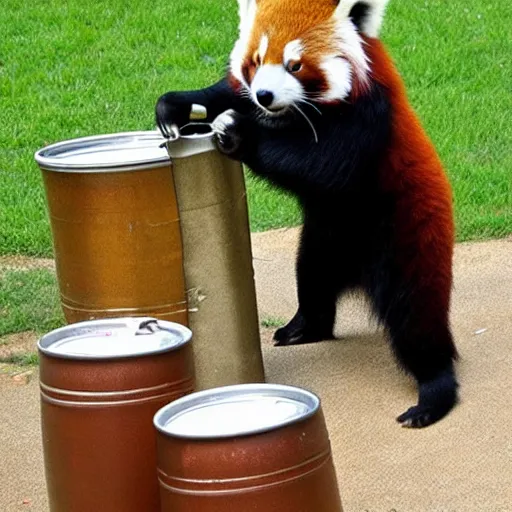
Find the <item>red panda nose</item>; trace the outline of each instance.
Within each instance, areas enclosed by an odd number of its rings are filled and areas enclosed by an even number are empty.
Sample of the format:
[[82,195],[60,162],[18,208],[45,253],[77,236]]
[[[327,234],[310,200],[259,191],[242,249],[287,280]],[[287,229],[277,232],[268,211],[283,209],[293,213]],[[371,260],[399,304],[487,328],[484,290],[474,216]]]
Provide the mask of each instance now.
[[257,99],[260,105],[264,107],[267,107],[271,105],[274,99],[274,97],[273,93],[267,90],[259,90],[256,94]]

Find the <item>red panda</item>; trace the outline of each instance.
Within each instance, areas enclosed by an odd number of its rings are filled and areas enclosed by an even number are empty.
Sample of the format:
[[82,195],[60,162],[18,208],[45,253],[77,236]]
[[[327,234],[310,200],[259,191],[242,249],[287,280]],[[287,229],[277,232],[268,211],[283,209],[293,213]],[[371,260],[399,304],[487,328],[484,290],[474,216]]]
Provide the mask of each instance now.
[[296,267],[299,310],[289,323],[274,334],[277,346],[308,343],[332,338],[338,297],[349,290],[361,287],[370,298],[376,315],[387,329],[393,350],[401,366],[417,380],[419,391],[418,403],[396,418],[405,427],[425,427],[444,417],[457,403],[458,386],[453,365],[457,354],[450,329],[449,318],[454,234],[451,189],[438,156],[409,103],[403,83],[378,36],[388,0],[240,0],[240,35],[232,51],[228,73],[220,82],[203,90],[165,93],[156,104],[157,125],[167,137],[172,128],[186,124],[194,104],[205,105],[220,151],[247,164],[253,172],[296,195],[302,207],[304,219]]

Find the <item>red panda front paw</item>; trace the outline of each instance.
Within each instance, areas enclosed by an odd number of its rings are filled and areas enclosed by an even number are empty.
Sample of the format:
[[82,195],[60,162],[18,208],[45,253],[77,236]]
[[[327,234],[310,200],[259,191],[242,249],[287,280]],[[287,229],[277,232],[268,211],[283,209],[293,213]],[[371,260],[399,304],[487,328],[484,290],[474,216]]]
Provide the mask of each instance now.
[[239,127],[239,122],[242,116],[232,109],[230,109],[217,116],[213,122],[212,127],[214,135],[214,139],[219,150],[226,155],[234,157],[236,152],[239,150],[242,139]]

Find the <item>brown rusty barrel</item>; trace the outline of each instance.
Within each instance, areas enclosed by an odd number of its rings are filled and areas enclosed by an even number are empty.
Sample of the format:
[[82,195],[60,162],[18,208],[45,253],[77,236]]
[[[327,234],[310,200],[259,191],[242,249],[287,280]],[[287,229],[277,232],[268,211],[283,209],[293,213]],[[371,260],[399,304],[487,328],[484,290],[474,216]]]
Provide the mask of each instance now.
[[193,359],[190,341],[191,333],[189,329],[177,324],[148,318],[121,318],[78,323],[50,332],[38,342],[40,358],[41,414],[45,471],[51,512],[159,512],[158,483],[156,469],[156,438],[152,420],[155,412],[173,400],[193,391],[194,383]]
[[53,237],[55,257],[62,305],[66,319],[69,323],[104,317],[137,316],[151,316],[187,325],[188,321],[182,260],[182,248],[179,218],[170,161],[165,149],[159,147],[163,140],[157,132],[130,132],[70,140],[49,146],[37,152],[35,157],[42,171]]
[[220,388],[194,393],[163,408],[155,415],[154,423],[157,430],[158,462],[162,512],[238,512],[243,511],[266,512],[341,512],[342,508],[327,430],[318,397],[299,388],[267,384],[248,384]]

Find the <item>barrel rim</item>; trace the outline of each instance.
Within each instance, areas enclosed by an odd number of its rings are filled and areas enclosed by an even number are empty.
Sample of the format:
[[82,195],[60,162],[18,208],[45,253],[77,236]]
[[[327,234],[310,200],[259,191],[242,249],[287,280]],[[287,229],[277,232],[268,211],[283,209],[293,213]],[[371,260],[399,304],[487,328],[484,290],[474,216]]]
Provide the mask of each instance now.
[[[211,440],[250,436],[272,431],[304,421],[313,416],[320,410],[321,400],[317,395],[306,389],[287,385],[264,383],[256,383],[252,384],[240,384],[220,387],[197,392],[181,398],[163,407],[154,415],[153,422],[155,428],[166,437],[191,440]],[[193,410],[204,404],[211,404],[215,402],[224,403],[230,398],[250,397],[251,395],[256,396],[281,398],[294,400],[308,406],[308,411],[303,413],[298,417],[287,418],[265,426],[245,429],[241,431],[210,434],[206,432],[202,433],[188,433],[174,432],[164,428],[170,419],[188,410]]]
[[[177,323],[158,319],[151,317],[119,317],[79,322],[67,325],[51,331],[40,338],[37,343],[38,350],[44,355],[52,358],[74,360],[100,361],[124,359],[157,355],[179,349],[191,341],[192,333],[188,327]],[[144,351],[128,352],[120,354],[78,354],[55,352],[48,348],[55,343],[73,335],[76,336],[78,331],[82,330],[83,334],[92,333],[97,329],[132,327],[135,329],[143,323],[150,321],[157,321],[162,326],[163,330],[167,330],[181,338],[177,343],[167,346],[151,348]]]
[[[193,132],[180,134],[179,138],[175,140],[165,139],[158,130],[134,131],[95,135],[68,139],[48,145],[35,152],[34,157],[41,170],[77,174],[109,173],[148,170],[172,164],[172,159],[185,158],[216,150],[213,131],[209,123],[189,123],[186,127],[200,126],[208,128],[199,134]],[[159,147],[166,148],[159,157],[149,158],[142,160],[113,163],[65,163],[54,157],[57,151],[76,148],[103,141],[139,137],[145,139],[155,139],[155,143],[159,142]]]
[[139,137],[148,140],[154,139],[155,143],[160,142],[161,145],[166,141],[158,130],[149,131],[137,131],[113,133],[88,136],[69,139],[48,145],[38,150],[34,155],[35,160],[42,169],[51,171],[93,173],[102,172],[116,172],[132,170],[138,170],[159,167],[170,163],[169,157],[163,151],[161,156],[144,160],[121,162],[117,164],[109,163],[82,164],[76,163],[64,163],[51,156],[56,154],[56,151],[82,147],[92,143],[118,139]]
[[[166,139],[165,146],[172,162],[173,160],[191,157],[204,153],[213,152],[217,150],[214,141],[214,132],[211,124],[203,122],[190,122],[180,129],[179,136],[173,139]],[[198,131],[195,131],[196,127]]]

